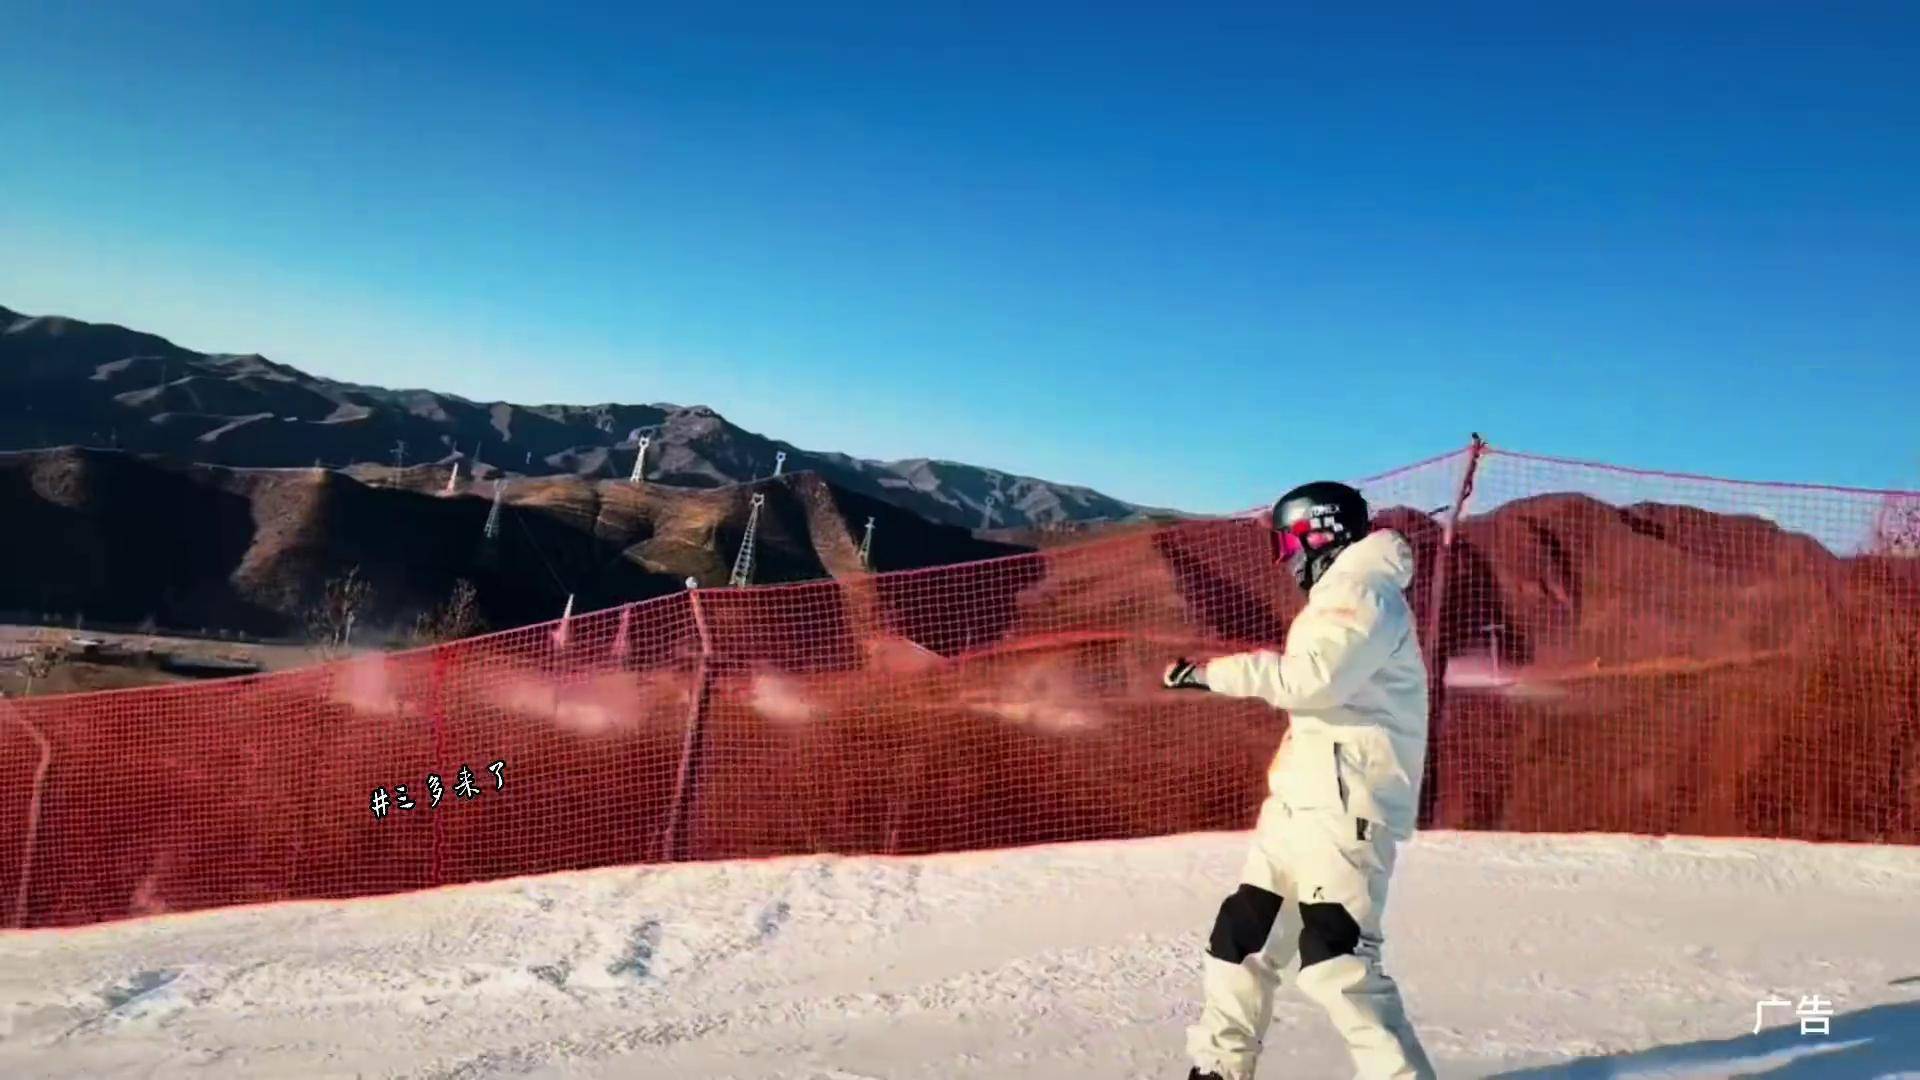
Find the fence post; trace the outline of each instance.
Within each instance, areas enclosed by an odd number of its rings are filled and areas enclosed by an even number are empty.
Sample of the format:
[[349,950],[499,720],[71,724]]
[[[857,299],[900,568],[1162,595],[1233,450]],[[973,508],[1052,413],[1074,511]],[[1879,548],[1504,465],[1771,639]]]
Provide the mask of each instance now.
[[1444,616],[1456,528],[1472,491],[1479,461],[1486,449],[1486,443],[1477,432],[1472,434],[1456,497],[1449,508],[1434,568],[1429,580],[1429,601],[1427,607],[1427,647],[1430,651],[1429,725],[1418,819],[1420,827],[1431,827],[1438,803],[1439,792],[1435,752],[1444,705],[1447,654],[1442,636],[1446,626]]
[[[431,684],[429,701],[433,750],[430,767],[436,774],[446,758],[445,734],[446,706],[445,687],[447,680],[449,646],[443,642],[434,646],[430,671]],[[443,844],[442,815],[434,815],[429,860],[429,882],[436,887],[443,884]]]
[[685,861],[685,819],[689,813],[698,759],[702,750],[704,723],[711,687],[711,639],[701,606],[699,589],[689,589],[688,595],[701,649],[694,694],[667,821],[660,840],[661,862]]
[[49,767],[51,754],[50,743],[34,724],[24,716],[17,713],[12,718],[27,732],[38,748],[39,758],[35,768],[32,790],[29,801],[17,891],[9,925],[17,929],[25,928],[30,886],[45,777]]
[[1915,787],[1908,777],[1912,769],[1909,763],[1910,751],[1920,744],[1920,632],[1908,631],[1903,643],[1897,626],[1893,635],[1897,647],[1908,655],[1895,659],[1889,666],[1897,671],[1900,659],[1906,661],[1905,700],[1895,707],[1901,718],[1893,724],[1890,738],[1888,803],[1890,813],[1884,818],[1885,826],[1876,840],[1883,843],[1920,843],[1920,787]]

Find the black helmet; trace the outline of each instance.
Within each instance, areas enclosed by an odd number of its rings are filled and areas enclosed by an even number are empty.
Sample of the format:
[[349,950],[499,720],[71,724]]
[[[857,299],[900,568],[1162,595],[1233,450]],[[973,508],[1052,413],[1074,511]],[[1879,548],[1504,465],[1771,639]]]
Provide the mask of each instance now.
[[1287,563],[1301,589],[1309,591],[1346,547],[1366,536],[1370,528],[1367,502],[1357,490],[1335,481],[1318,481],[1298,486],[1281,497],[1271,510],[1272,541],[1276,560]]

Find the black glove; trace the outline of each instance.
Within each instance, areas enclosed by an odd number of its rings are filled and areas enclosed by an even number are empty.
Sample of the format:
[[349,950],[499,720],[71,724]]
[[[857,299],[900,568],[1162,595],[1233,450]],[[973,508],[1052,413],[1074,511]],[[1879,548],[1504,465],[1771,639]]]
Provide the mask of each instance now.
[[1204,690],[1210,689],[1204,681],[1203,664],[1182,658],[1169,665],[1163,677],[1163,684],[1169,689]]

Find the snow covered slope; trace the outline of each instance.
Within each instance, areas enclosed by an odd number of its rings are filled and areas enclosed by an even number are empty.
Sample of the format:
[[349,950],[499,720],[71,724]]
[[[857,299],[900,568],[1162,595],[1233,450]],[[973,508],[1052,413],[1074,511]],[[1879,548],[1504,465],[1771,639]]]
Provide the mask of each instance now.
[[[1195,1015],[1199,956],[1214,909],[1241,860],[1241,835],[1213,835],[907,859],[814,858],[577,873],[372,900],[192,914],[87,929],[0,934],[0,1076],[438,1077],[1071,1078],[1182,1077],[1181,1029]],[[1427,833],[1408,848],[1388,919],[1388,954],[1443,1075],[1868,1077],[1920,1071],[1920,850],[1768,843]],[[1303,999],[1283,988],[1262,1077],[1343,1077],[1344,1058],[1329,1027]],[[1771,1009],[1764,1033],[1754,1036],[1756,1001],[1820,994],[1834,1003],[1830,1036],[1802,1035],[1790,1010]]]

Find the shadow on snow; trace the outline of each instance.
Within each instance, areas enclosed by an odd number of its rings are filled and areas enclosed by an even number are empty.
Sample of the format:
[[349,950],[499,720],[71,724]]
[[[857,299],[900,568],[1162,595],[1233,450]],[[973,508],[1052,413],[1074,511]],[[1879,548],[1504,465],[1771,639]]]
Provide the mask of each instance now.
[[1496,1080],[1597,1080],[1616,1077],[1682,1077],[1697,1076],[1766,1078],[1770,1080],[1855,1080],[1920,1071],[1920,1001],[1872,1007],[1832,1017],[1829,1036],[1802,1035],[1796,1023],[1730,1039],[1697,1041],[1620,1054],[1587,1057],[1560,1064],[1499,1073]]

